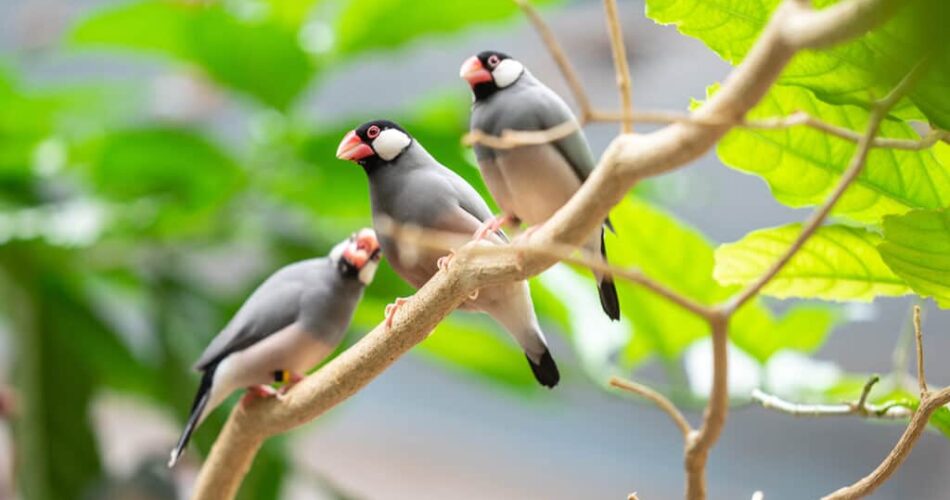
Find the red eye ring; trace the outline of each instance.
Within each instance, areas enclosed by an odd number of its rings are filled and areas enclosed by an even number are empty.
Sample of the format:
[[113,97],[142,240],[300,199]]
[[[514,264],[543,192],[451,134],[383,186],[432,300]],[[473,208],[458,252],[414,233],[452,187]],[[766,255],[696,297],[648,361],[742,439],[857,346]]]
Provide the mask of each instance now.
[[488,61],[489,66],[493,67],[497,66],[500,62],[500,60],[498,56],[493,54],[493,55],[489,56]]
[[380,129],[377,125],[373,125],[368,128],[366,133],[368,138],[372,139],[376,138],[380,133]]

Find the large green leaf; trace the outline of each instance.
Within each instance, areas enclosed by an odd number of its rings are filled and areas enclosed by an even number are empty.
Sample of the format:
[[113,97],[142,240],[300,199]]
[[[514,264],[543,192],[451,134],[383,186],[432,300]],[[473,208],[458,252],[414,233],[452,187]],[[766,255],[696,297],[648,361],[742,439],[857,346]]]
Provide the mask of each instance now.
[[421,35],[451,33],[476,23],[501,20],[510,17],[519,10],[517,5],[509,0],[484,0],[477,2],[468,2],[456,0],[350,0],[337,20],[337,49],[340,53],[349,54],[384,48],[397,48]]
[[[906,283],[885,265],[874,247],[881,241],[880,235],[858,228],[833,225],[819,228],[776,276],[763,288],[763,293],[780,298],[799,297],[832,300],[871,300],[876,297],[901,295],[911,292]],[[716,251],[715,279],[724,284],[746,284],[758,278],[786,251],[801,232],[801,223],[751,232],[738,242],[722,245]]]
[[[809,51],[798,54],[780,76],[779,83],[799,85],[812,90],[824,101],[834,103],[852,103],[864,105],[886,94],[932,48],[947,47],[947,31],[940,26],[946,24],[946,5],[939,0],[915,0],[895,9],[897,14],[882,26],[848,43],[820,51]],[[730,63],[736,64],[743,59],[781,0],[647,0],[647,15],[657,22],[676,25],[680,32],[699,39]],[[907,97],[930,119],[941,128],[950,128],[950,94],[945,91],[950,75],[950,55],[945,51],[936,50],[929,70]],[[833,4],[836,0],[823,0],[815,2],[819,7]]]
[[281,18],[238,16],[219,4],[186,3],[163,0],[144,0],[103,9],[78,24],[70,35],[70,41],[76,46],[95,47],[106,46],[151,51],[199,65],[215,80],[221,84],[249,95],[270,106],[285,110],[307,85],[316,68],[298,42],[296,26],[287,24],[285,16],[300,16],[300,6],[272,9],[272,14]]
[[[610,259],[615,264],[638,267],[647,275],[673,289],[704,304],[713,304],[726,299],[736,292],[740,287],[722,285],[713,279],[713,247],[702,234],[661,210],[636,199],[628,199],[617,206],[611,214],[618,236],[608,240]],[[730,338],[736,345],[763,362],[780,349],[792,349],[809,352],[818,347],[830,331],[835,321],[835,313],[825,307],[798,304],[792,307],[780,318],[776,318],[761,301],[753,300],[739,311],[730,324]],[[634,334],[625,352],[625,361],[635,364],[654,354],[666,359],[676,359],[689,344],[709,333],[708,325],[704,321],[646,290],[618,280],[624,316],[634,324]]]
[[[778,130],[735,129],[720,141],[717,151],[721,160],[732,168],[764,177],[777,200],[792,207],[800,207],[821,204],[834,188],[856,149],[855,144],[808,127],[796,127]],[[931,150],[917,151],[873,149],[868,156],[864,169],[835,207],[834,212],[862,222],[876,222],[884,215],[904,212],[917,208],[937,208],[950,204],[950,163],[941,163]],[[788,115],[796,111],[805,111],[828,122],[861,131],[865,126],[869,115],[863,108],[847,105],[829,105],[818,100],[807,89],[776,85],[747,116],[754,118]],[[908,125],[887,119],[881,126],[881,135],[895,138],[916,139],[920,136]]]
[[[180,233],[203,227],[214,213],[242,184],[243,174],[234,161],[215,145],[197,133],[187,129],[171,128],[144,128],[112,132],[96,148],[92,148],[88,165],[90,181],[98,194],[116,202],[137,204],[147,220],[152,219],[162,233]],[[139,213],[134,209],[120,216],[132,217]],[[141,210],[149,206],[153,210]]]
[[891,216],[884,219],[884,241],[878,246],[881,256],[890,269],[905,280],[920,296],[933,297],[941,308],[950,308],[950,207],[940,210],[916,211],[900,216]]

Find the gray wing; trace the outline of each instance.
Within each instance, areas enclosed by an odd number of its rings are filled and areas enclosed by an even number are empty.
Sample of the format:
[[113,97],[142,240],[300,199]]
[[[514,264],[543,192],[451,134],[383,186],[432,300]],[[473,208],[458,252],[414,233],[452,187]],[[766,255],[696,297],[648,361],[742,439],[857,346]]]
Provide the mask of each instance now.
[[[455,191],[458,201],[458,206],[477,220],[478,224],[470,230],[473,232],[477,231],[480,225],[493,217],[493,215],[487,204],[478,192],[466,181],[459,175],[447,168],[444,168],[444,176],[450,183]],[[507,242],[508,240],[505,234],[500,230],[495,232],[503,241]]]
[[231,353],[242,350],[296,322],[301,310],[300,304],[305,290],[304,282],[298,274],[302,273],[301,262],[284,268],[273,275],[256,289],[227,325],[212,341],[195,364],[195,369],[203,370]]
[[[595,167],[596,161],[582,130],[578,125],[578,130],[554,143],[555,146],[564,157],[582,182],[586,180]],[[569,120],[577,123],[577,120],[567,105],[557,94],[545,87],[540,87],[541,100],[532,107],[539,122],[542,130],[555,127]]]

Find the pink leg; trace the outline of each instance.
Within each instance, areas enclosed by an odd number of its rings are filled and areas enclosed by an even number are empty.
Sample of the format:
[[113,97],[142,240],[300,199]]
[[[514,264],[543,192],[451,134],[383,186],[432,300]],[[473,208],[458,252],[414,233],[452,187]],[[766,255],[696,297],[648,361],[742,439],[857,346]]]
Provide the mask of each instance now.
[[477,241],[484,239],[490,234],[500,229],[503,225],[517,222],[516,218],[508,214],[500,214],[493,217],[484,222],[478,230],[474,233],[473,238]]
[[278,392],[272,387],[268,385],[259,384],[248,387],[246,392],[241,401],[241,405],[246,405],[252,402],[256,399],[260,399],[274,397],[278,396]]
[[385,318],[385,325],[387,329],[391,328],[393,319],[396,311],[408,300],[404,298],[396,298],[394,303],[387,305],[384,312]]
[[448,254],[439,258],[437,261],[437,268],[441,271],[445,271],[447,268],[449,263],[455,254],[454,250],[450,250]]

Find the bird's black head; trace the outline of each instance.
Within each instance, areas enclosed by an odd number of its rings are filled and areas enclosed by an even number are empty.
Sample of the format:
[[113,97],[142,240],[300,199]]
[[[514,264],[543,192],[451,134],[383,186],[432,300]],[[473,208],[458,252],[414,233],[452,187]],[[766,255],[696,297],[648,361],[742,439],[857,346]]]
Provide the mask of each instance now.
[[387,120],[374,120],[365,123],[346,134],[340,144],[336,153],[337,158],[353,161],[363,166],[369,170],[395,160],[412,142],[412,137],[397,123]]
[[462,65],[460,71],[460,77],[469,82],[476,100],[484,99],[492,95],[496,92],[509,86],[518,80],[524,72],[524,67],[520,62],[501,52],[495,51],[484,51],[467,59]]
[[340,273],[346,278],[357,279],[364,285],[368,285],[372,280],[381,257],[381,248],[374,230],[367,228],[363,228],[336,246],[331,252],[331,257],[335,262]]

